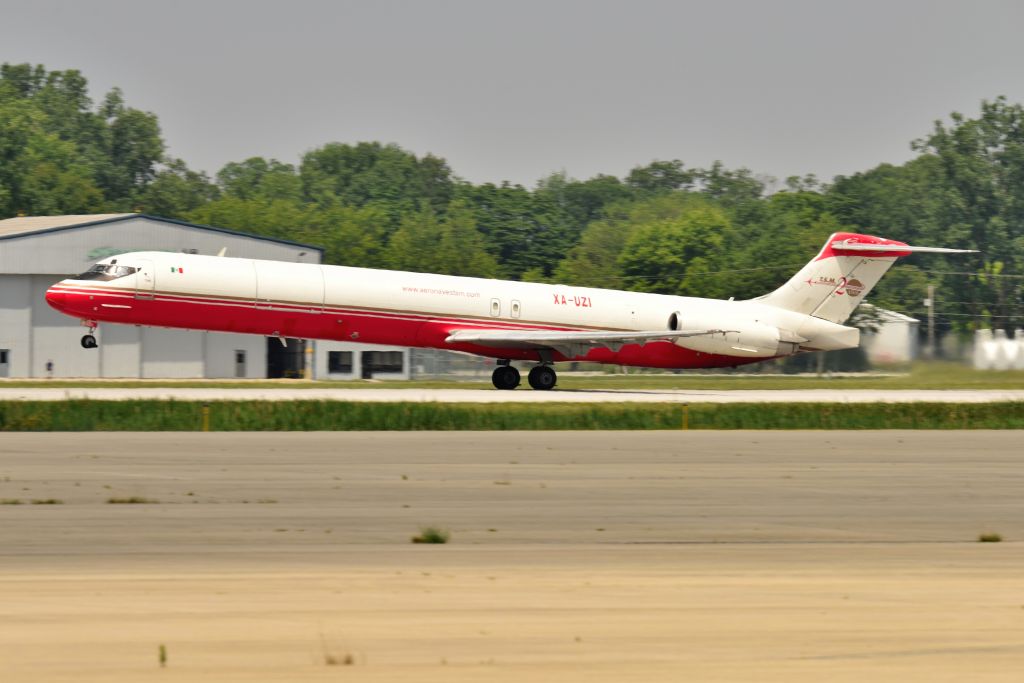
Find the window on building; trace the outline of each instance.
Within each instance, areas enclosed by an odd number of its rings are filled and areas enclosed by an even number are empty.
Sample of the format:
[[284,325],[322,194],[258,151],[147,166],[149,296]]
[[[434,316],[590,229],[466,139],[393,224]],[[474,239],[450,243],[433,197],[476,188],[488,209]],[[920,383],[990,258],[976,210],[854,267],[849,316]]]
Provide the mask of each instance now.
[[375,373],[401,373],[404,369],[404,354],[400,351],[388,351],[386,352],[370,352],[364,356],[364,362],[369,361],[371,371]]
[[328,374],[351,374],[353,363],[353,353],[348,351],[328,351]]

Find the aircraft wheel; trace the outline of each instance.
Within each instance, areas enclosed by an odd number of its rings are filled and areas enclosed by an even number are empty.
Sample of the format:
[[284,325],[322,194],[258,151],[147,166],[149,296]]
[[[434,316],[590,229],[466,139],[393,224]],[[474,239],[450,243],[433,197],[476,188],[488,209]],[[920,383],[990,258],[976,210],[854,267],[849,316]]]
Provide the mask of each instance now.
[[82,337],[81,342],[82,347],[87,349],[96,348],[98,345],[96,338],[91,334],[87,334]]
[[509,365],[504,365],[496,368],[492,375],[492,382],[497,389],[502,390],[513,390],[520,384],[520,374],[517,369]]
[[553,388],[557,381],[557,376],[555,371],[552,367],[545,365],[538,365],[531,369],[528,376],[528,381],[531,387],[536,390],[549,390]]

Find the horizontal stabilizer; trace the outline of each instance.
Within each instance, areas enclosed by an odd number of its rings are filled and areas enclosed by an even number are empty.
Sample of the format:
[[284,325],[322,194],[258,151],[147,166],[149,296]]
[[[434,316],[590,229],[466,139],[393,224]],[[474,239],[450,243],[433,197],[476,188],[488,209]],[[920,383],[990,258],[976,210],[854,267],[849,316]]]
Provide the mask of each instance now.
[[923,253],[977,253],[977,250],[958,249],[935,247],[926,247],[905,245],[879,244],[858,243],[845,240],[831,243],[832,248],[844,251],[873,252],[900,252]]

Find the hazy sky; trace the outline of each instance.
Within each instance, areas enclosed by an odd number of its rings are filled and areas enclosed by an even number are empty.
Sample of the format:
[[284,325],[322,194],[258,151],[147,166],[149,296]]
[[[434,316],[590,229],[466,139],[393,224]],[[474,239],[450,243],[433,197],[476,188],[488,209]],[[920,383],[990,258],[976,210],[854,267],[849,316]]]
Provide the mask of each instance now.
[[79,68],[90,81],[94,101],[112,86],[121,86],[130,105],[157,113],[171,154],[212,174],[228,161],[259,155],[294,163],[307,150],[330,141],[379,140],[446,157],[457,175],[475,182],[509,180],[529,185],[560,169],[579,179],[602,173],[618,175],[654,159],[680,158],[689,166],[706,166],[716,159],[779,178],[813,172],[824,179],[910,158],[909,144],[954,110],[974,115],[981,100],[1003,94],[1015,102],[1024,101],[1024,3],[1019,0],[904,1],[894,0],[699,2],[421,1],[417,2],[116,0],[0,0],[0,61],[41,63],[51,69]]

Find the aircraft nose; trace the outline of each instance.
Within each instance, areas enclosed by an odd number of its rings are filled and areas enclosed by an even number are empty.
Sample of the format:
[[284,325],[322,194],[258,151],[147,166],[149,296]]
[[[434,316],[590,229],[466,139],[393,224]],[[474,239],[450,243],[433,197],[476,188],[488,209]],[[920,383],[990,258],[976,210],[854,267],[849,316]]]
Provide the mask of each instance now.
[[55,309],[60,310],[63,308],[66,302],[66,294],[62,291],[54,288],[50,288],[46,291],[45,298],[48,304]]

